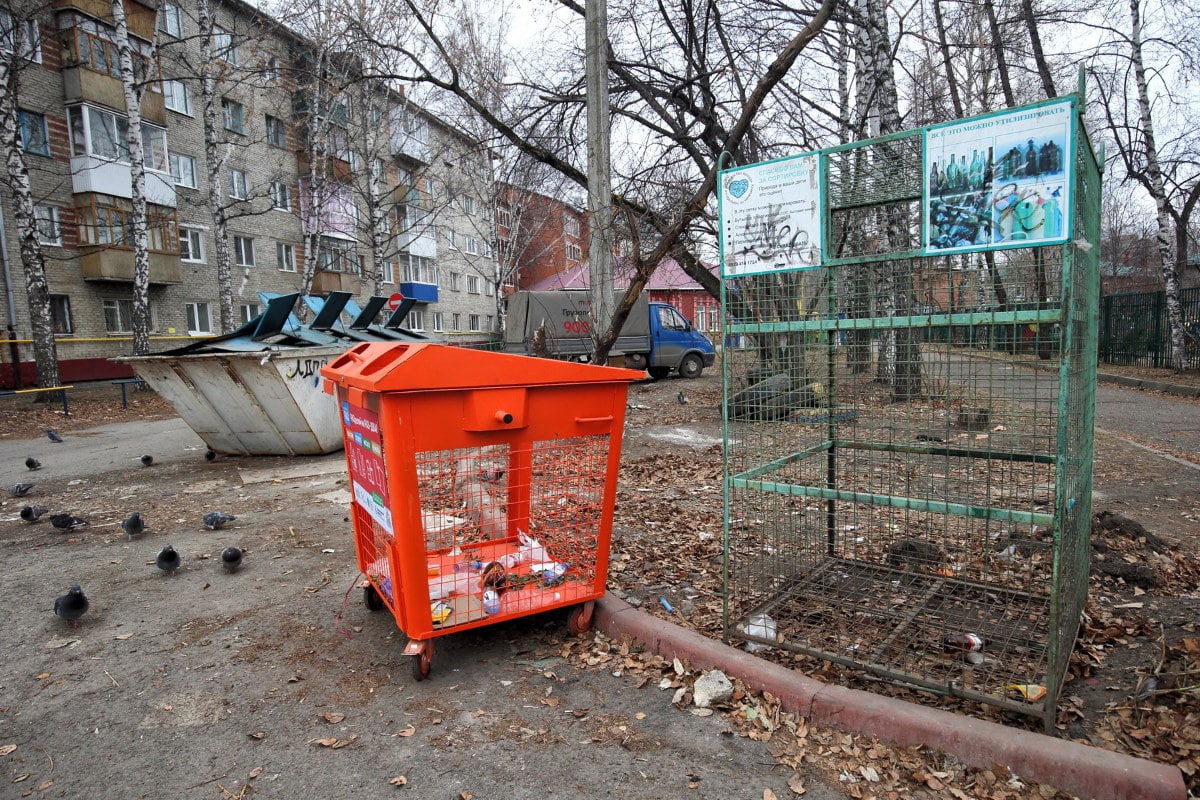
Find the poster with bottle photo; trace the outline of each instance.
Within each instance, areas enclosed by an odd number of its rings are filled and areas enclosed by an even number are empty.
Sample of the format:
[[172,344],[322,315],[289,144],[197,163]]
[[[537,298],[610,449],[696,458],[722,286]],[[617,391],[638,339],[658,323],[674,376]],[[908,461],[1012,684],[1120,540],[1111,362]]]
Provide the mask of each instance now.
[[927,129],[924,142],[924,250],[930,254],[1061,243],[1068,238],[1073,142],[1073,100],[1065,99]]
[[726,277],[819,267],[821,263],[821,200],[820,163],[818,154],[810,153],[723,171],[719,174],[719,210],[722,252],[722,274]]

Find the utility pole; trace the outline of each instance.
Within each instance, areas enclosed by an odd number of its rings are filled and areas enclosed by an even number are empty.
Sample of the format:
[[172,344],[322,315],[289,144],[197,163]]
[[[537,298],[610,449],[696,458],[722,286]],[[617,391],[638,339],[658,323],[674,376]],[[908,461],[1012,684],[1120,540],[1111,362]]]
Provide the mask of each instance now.
[[599,346],[600,338],[611,324],[614,311],[612,248],[612,207],[610,153],[610,118],[607,61],[608,40],[606,0],[585,0],[585,56],[588,142],[588,229],[590,292],[592,333],[597,355],[601,352]]

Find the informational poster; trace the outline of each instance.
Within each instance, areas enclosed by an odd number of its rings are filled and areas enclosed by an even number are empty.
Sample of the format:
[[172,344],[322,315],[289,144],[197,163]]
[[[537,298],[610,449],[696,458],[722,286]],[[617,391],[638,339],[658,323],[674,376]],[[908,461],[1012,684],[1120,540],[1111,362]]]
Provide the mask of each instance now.
[[818,154],[810,153],[721,172],[719,178],[719,202],[723,276],[730,277],[759,273],[812,268],[821,265],[821,201],[820,161]]
[[925,132],[924,149],[925,252],[931,254],[1061,243],[1067,239],[1071,204],[1071,172],[1073,157],[1073,100],[1068,99],[931,128]]
[[372,411],[343,401],[341,405],[346,439],[346,451],[354,499],[357,504],[365,509],[376,522],[390,534],[394,535],[378,416]]

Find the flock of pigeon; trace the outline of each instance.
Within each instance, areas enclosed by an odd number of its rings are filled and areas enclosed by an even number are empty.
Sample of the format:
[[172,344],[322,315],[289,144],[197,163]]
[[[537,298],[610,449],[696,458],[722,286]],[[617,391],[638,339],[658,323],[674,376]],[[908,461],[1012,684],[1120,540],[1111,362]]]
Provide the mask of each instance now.
[[[66,593],[55,599],[54,614],[78,628],[79,620],[90,607],[90,603],[79,584],[73,584]],[[155,564],[164,576],[175,576],[182,565],[182,556],[168,543],[157,554]],[[47,516],[56,530],[67,532],[89,525],[88,521],[69,513],[58,513]],[[221,551],[220,561],[222,568],[229,573],[236,572],[242,563],[243,551],[240,547],[230,546]],[[146,524],[140,513],[135,511],[122,521],[121,527],[130,540],[138,538],[146,531]],[[232,521],[237,520],[235,516],[219,511],[210,511],[201,519],[206,530],[215,531]],[[21,507],[20,518],[30,523],[37,523],[50,510],[35,504]],[[9,486],[9,494],[16,499],[26,497],[35,486],[31,483],[19,482]],[[36,471],[42,468],[41,461],[31,456],[24,462],[28,470]],[[47,435],[51,442],[60,443],[64,440],[55,430],[48,430]],[[145,454],[140,457],[141,465],[148,467],[154,464],[153,455]],[[215,453],[210,450],[204,455],[207,461],[215,460]]]

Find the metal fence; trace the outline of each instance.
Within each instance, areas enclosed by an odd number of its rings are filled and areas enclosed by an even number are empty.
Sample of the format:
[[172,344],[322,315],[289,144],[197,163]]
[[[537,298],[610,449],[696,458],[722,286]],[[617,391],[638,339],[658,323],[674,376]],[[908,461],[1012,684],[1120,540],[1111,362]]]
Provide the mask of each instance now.
[[[918,133],[822,150],[826,230],[820,267],[724,278],[725,329],[743,344],[727,349],[724,360],[726,431],[726,635],[756,648],[774,647],[859,669],[887,680],[1038,716],[1051,731],[1087,592],[1098,287],[1096,249],[1067,244],[933,257],[917,252],[922,154]],[[1080,134],[1071,157],[1074,229],[1081,242],[1099,240],[1099,174],[1087,137]],[[1029,363],[993,351],[1027,353]]]
[[[1164,291],[1115,294],[1102,297],[1100,302],[1099,357],[1101,362],[1112,364],[1156,368],[1170,368],[1170,334]],[[1185,329],[1185,342],[1184,369],[1200,368],[1200,287],[1183,290],[1180,296]]]

